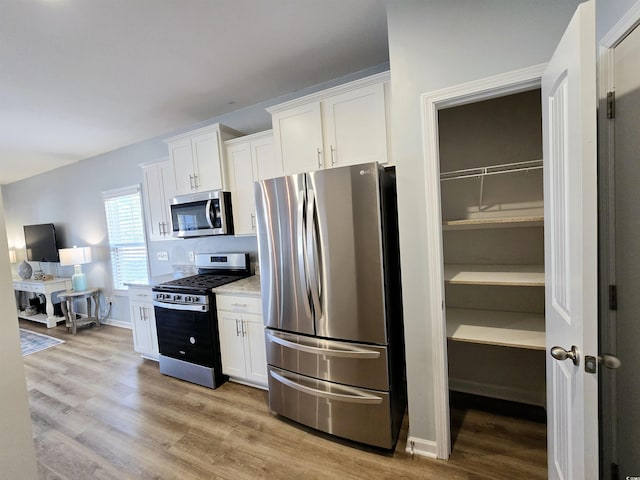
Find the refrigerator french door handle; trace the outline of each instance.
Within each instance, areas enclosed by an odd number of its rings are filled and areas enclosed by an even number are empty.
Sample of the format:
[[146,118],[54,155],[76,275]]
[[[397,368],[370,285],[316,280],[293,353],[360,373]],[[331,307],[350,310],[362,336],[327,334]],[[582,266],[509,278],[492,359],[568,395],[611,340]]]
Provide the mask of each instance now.
[[282,338],[271,333],[268,333],[267,336],[269,340],[275,343],[291,349],[307,353],[324,355],[328,357],[354,358],[359,359],[376,359],[380,357],[380,352],[352,347],[345,346],[345,349],[330,349],[319,347],[314,347],[309,345],[305,345]]
[[314,308],[316,320],[322,317],[323,314],[320,300],[321,290],[321,285],[318,266],[320,252],[318,250],[318,244],[316,236],[316,209],[315,192],[311,189],[307,189],[307,196],[306,232],[307,254],[309,273],[309,288]]
[[[300,288],[308,297],[309,289],[309,283],[307,273],[308,269],[307,256],[307,252],[305,242],[306,226],[304,222],[304,218],[305,202],[303,201],[298,202],[297,219],[297,244],[298,248],[297,253],[297,260],[299,273],[298,278]],[[307,316],[311,318],[311,306],[307,297],[303,303]],[[305,191],[301,189],[298,193],[301,199],[305,199]]]
[[271,370],[270,373],[271,377],[277,381],[295,390],[317,397],[349,403],[368,404],[381,404],[383,400],[381,397],[361,393],[358,395],[352,395],[327,392],[302,385],[287,378]]

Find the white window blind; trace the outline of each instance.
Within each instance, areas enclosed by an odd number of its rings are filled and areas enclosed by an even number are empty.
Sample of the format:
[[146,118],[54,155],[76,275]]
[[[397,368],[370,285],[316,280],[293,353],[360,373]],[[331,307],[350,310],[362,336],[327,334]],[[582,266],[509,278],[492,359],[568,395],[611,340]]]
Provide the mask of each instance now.
[[148,265],[140,188],[138,185],[121,189],[103,192],[103,196],[110,248],[112,269],[113,286],[114,290],[124,290],[128,288],[125,283],[148,280]]

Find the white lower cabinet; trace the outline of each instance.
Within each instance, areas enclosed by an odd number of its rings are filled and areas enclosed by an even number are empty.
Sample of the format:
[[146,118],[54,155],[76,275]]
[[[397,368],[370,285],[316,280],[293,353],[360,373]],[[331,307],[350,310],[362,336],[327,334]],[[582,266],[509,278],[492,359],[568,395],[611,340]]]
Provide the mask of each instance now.
[[134,346],[134,350],[140,353],[143,357],[157,361],[159,357],[159,352],[154,309],[152,302],[152,290],[148,287],[139,287],[129,286],[129,298]]
[[261,301],[260,297],[243,296],[216,294],[217,310],[223,373],[229,376],[231,380],[266,389],[268,384],[267,377],[267,364]]

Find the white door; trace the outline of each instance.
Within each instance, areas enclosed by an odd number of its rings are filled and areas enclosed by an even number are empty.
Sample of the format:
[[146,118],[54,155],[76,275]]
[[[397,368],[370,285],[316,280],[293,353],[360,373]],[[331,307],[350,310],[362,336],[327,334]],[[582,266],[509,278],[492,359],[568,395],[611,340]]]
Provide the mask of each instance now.
[[199,191],[218,190],[225,188],[223,180],[221,161],[219,132],[217,130],[205,133],[193,137],[192,141],[193,161],[196,176],[194,180],[195,189]]
[[251,154],[251,144],[249,142],[231,145],[227,147],[227,161],[232,197],[234,228],[235,235],[250,234],[255,234],[255,216],[254,183],[253,164]]
[[[547,364],[548,460],[549,478],[566,480],[598,478],[598,393],[597,374],[585,372],[585,356],[597,356],[597,217],[595,12],[594,1],[579,5],[548,66],[542,81],[545,205],[545,240]],[[576,357],[574,362],[568,355],[565,360],[553,359],[550,349],[560,347]],[[561,352],[556,351],[556,357],[562,358]]]

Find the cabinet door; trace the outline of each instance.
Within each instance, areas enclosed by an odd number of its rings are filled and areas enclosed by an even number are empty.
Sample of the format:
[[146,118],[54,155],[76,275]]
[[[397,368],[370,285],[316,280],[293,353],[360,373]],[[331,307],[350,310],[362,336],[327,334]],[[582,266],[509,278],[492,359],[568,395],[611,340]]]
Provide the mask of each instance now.
[[288,175],[316,170],[323,167],[321,106],[319,102],[315,102],[285,111],[277,113],[272,116],[276,157],[281,162],[284,174]]
[[144,193],[147,206],[145,210],[149,237],[151,241],[171,238],[171,231],[170,216],[168,211],[170,199],[175,195],[175,179],[170,161],[165,161],[143,167]]
[[146,319],[146,315],[144,309],[146,305],[145,303],[135,302],[130,302],[132,327],[133,327],[133,332],[134,350],[142,354],[146,354],[152,351],[151,338],[149,327],[149,323]]
[[192,138],[193,163],[195,172],[195,189],[198,191],[219,190],[224,188],[221,160],[219,132],[216,130],[214,131],[197,135]]
[[243,314],[244,328],[244,338],[245,356],[246,376],[247,380],[266,386],[268,382],[267,373],[267,368],[266,351],[263,320],[261,315]]
[[144,306],[144,311],[148,325],[149,337],[149,348],[148,352],[146,352],[148,356],[155,359],[159,359],[159,348],[158,344],[157,331],[154,308],[152,304],[148,304]]
[[222,369],[224,374],[234,377],[241,378],[245,378],[245,366],[243,346],[242,327],[240,315],[229,312],[222,311],[218,311],[218,323],[220,342],[222,365]]
[[274,148],[273,136],[271,135],[259,140],[255,140],[251,142],[251,152],[254,163],[254,180],[261,180],[279,177],[284,175],[281,162],[276,159]]
[[326,167],[343,166],[369,162],[376,162],[383,163],[387,162],[386,121],[384,90],[384,85],[380,83],[331,97],[322,101],[325,161]]
[[251,152],[251,142],[245,142],[228,146],[226,151],[230,185],[232,196],[232,205],[234,225],[234,231],[236,235],[249,234],[255,234],[256,230],[255,217],[255,207],[253,183],[254,181]]
[[195,190],[194,179],[193,157],[191,140],[189,138],[173,141],[168,145],[170,158],[175,176],[175,190],[177,194],[183,194],[190,193]]

